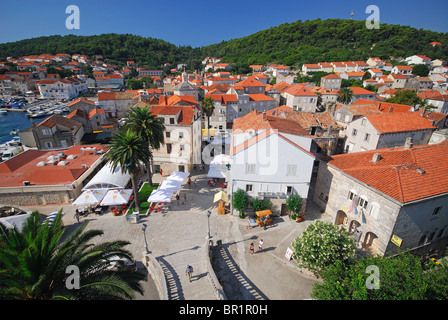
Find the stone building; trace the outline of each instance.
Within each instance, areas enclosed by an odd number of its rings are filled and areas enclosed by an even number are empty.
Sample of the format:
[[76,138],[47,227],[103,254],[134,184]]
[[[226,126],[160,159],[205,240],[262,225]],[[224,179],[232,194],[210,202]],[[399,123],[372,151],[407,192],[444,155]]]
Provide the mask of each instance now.
[[52,150],[28,150],[0,164],[0,203],[11,203],[23,206],[68,203],[77,198],[81,193],[83,187],[105,163],[104,154],[109,150],[99,145],[90,145],[88,146],[75,146],[66,149]]
[[448,141],[438,144],[374,150],[370,151],[331,156],[320,163],[313,199],[322,210],[332,216],[334,224],[343,226],[354,236],[360,252],[366,255],[381,255],[397,253],[399,249],[410,249],[418,253],[431,253],[445,249],[448,242],[448,185],[445,181],[448,177],[448,163],[446,159],[448,152]]

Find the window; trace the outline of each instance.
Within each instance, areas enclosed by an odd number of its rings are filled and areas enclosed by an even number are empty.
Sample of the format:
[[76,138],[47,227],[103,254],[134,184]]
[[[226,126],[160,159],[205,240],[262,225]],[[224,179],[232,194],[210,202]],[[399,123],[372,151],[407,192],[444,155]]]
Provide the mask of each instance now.
[[425,243],[425,238],[426,240],[427,233],[425,233],[420,239],[418,244],[421,245]]
[[245,174],[255,174],[255,164],[250,164],[246,163],[245,172]]
[[359,201],[358,205],[363,208],[366,209],[368,204],[368,203],[367,199],[363,196],[362,195],[359,199]]
[[434,216],[438,215],[441,211],[442,210],[442,206],[438,206],[440,207],[436,207],[433,212],[432,215]]
[[166,138],[170,138],[170,132],[166,131]]
[[51,134],[51,130],[49,129],[42,129],[42,134],[45,135],[50,135]]
[[183,132],[179,132],[179,139],[182,139],[184,137]]
[[293,190],[293,187],[291,186],[287,186],[286,189],[286,193],[287,195],[291,195]]
[[378,203],[373,202],[371,205],[371,209],[369,213],[369,215],[373,217],[374,218],[378,218],[379,213],[380,209],[380,207]]
[[357,129],[353,129],[352,134],[354,136],[356,136],[357,132]]
[[288,176],[295,176],[296,174],[297,169],[297,165],[287,165],[287,169],[286,174]]
[[175,124],[175,119],[174,118],[170,118],[170,124]]
[[350,200],[354,200],[354,198],[357,194],[355,191],[351,190],[350,190],[348,195],[348,199]]
[[366,125],[367,119],[365,118],[363,118],[361,122],[361,126],[362,124],[363,126]]
[[252,192],[253,190],[253,185],[251,184],[247,184],[246,187],[246,192]]
[[366,133],[364,139],[364,141],[369,141],[370,135],[371,134]]
[[172,144],[168,143],[169,144],[166,144],[167,149],[167,153],[170,154],[172,150]]

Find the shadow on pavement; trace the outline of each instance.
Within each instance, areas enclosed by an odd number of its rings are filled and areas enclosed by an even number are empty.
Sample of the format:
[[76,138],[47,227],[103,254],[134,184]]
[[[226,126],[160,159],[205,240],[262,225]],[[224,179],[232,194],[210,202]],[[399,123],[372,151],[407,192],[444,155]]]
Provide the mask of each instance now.
[[228,249],[228,245],[221,246],[217,246],[213,248],[213,267],[226,295],[227,299],[232,300],[268,300],[268,298],[251,282],[238,266],[230,254]]

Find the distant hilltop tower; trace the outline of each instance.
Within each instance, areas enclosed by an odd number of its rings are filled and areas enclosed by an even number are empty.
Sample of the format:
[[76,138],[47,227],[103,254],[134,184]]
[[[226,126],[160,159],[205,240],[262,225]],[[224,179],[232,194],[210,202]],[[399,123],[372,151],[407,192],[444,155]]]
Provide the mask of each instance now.
[[352,20],[353,20],[354,12],[353,8],[350,15],[351,19]]

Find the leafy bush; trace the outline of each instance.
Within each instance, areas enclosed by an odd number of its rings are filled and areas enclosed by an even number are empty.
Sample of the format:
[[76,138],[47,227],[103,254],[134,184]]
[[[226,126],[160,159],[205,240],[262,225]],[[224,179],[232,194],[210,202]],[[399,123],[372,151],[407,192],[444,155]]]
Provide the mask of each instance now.
[[343,261],[354,256],[356,248],[354,238],[344,229],[329,222],[325,222],[318,220],[308,226],[301,236],[296,238],[292,244],[294,251],[293,258],[297,263],[299,267],[303,267],[313,271],[319,271],[333,264],[337,261]]
[[233,193],[232,198],[232,204],[234,208],[242,213],[243,213],[243,211],[247,209],[248,202],[248,198],[247,194],[244,190],[240,189],[237,190],[237,191]]
[[252,201],[252,206],[255,212],[270,209],[271,207],[271,203],[269,199],[259,200],[261,199],[253,198]]

